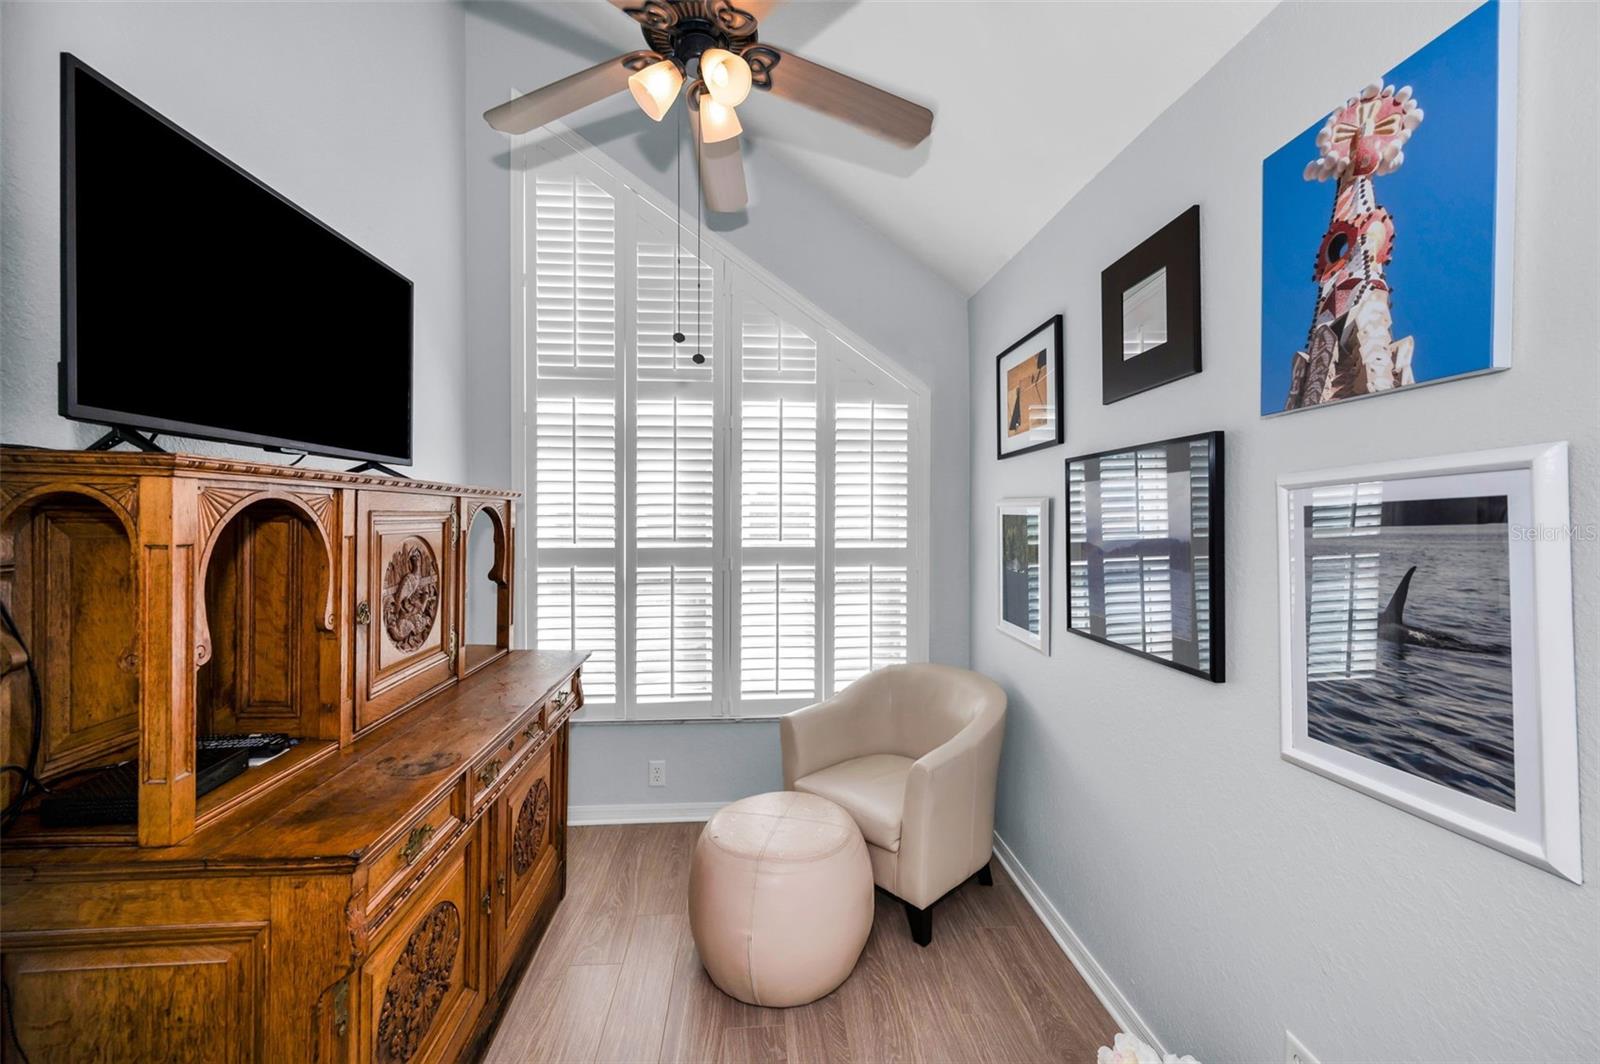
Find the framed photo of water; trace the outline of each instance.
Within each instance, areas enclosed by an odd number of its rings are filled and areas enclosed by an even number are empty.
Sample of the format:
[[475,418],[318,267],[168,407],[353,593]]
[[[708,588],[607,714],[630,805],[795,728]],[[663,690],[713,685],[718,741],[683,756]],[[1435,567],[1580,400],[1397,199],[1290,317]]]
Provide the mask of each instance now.
[[1066,462],[1069,521],[1067,540],[1069,632],[1221,684],[1225,680],[1223,532],[1223,432],[1214,432],[1073,457]]
[[1552,443],[1279,477],[1277,487],[1280,542],[1281,746],[1283,758],[1566,878],[1581,883],[1567,459],[1567,444]]
[[1051,498],[1046,497],[1004,499],[997,506],[1000,561],[998,580],[998,629],[1046,655],[1050,653],[1050,593],[1051,583],[1049,562]]

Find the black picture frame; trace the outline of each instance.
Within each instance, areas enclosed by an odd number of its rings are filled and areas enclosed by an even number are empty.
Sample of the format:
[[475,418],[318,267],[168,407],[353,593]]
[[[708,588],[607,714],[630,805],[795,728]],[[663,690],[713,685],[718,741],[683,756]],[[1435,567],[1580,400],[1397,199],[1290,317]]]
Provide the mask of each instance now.
[[[1062,444],[1064,440],[1064,402],[1063,315],[1056,314],[1018,340],[996,356],[995,433],[997,459],[1001,460]],[[1007,360],[1018,352],[1034,346],[1037,339],[1047,334],[1048,362],[1051,379],[1049,390],[1054,412],[1054,437],[1009,450],[1005,448],[1007,420],[1001,411],[1005,405]]]
[[[1102,404],[1107,405],[1201,372],[1201,325],[1199,205],[1194,205],[1102,272]],[[1133,357],[1125,359],[1122,302],[1125,291],[1166,268],[1166,341]]]
[[[1219,684],[1226,680],[1224,433],[1219,430],[1073,456],[1064,463],[1067,512],[1065,521],[1066,621],[1069,633]],[[1207,637],[1203,653],[1196,635],[1202,624],[1202,603],[1193,580],[1188,608],[1190,638],[1183,640],[1175,622],[1170,636],[1173,649],[1169,659],[1105,635],[1103,562],[1106,552],[1105,539],[1090,541],[1090,531],[1097,526],[1100,499],[1090,500],[1087,474],[1081,499],[1074,494],[1073,466],[1162,448],[1167,452],[1167,470],[1171,473],[1176,454],[1188,455],[1187,469],[1194,472],[1192,444],[1202,441],[1207,444],[1204,502],[1205,553],[1195,551],[1197,496],[1192,489],[1184,493],[1190,504],[1186,515],[1188,558],[1168,552],[1169,572],[1198,573],[1197,558],[1205,558],[1204,621]],[[1096,616],[1094,602],[1096,552],[1100,560],[1101,614]],[[1173,588],[1169,577],[1170,610],[1176,618],[1184,604]],[[1125,539],[1121,542],[1137,547],[1157,540]],[[1073,539],[1081,522],[1084,537],[1082,549]],[[1086,606],[1090,628],[1080,627],[1079,621]],[[1081,580],[1076,568],[1081,561],[1086,567]]]

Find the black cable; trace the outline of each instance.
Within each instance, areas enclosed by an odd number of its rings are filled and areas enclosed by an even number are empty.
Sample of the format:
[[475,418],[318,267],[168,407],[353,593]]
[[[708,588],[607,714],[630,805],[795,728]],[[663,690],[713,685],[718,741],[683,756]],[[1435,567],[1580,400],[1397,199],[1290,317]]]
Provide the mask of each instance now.
[[28,1056],[21,1044],[16,1029],[16,1017],[9,984],[0,978],[0,994],[3,994],[6,1024],[13,1045],[23,1064],[31,1064]]
[[9,824],[19,812],[32,787],[45,788],[36,773],[43,729],[43,711],[41,691],[32,653],[28,649],[19,629],[4,603],[0,601],[0,618],[23,652],[31,690],[32,728],[27,765],[5,765],[4,770],[19,772],[24,777],[16,795],[0,814],[0,829]]

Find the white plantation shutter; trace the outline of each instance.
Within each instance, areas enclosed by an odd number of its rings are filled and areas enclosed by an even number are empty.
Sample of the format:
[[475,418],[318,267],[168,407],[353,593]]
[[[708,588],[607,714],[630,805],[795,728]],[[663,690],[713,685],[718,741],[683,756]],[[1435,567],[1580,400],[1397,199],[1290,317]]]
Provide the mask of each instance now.
[[616,420],[611,397],[541,396],[537,400],[535,426],[537,454],[534,508],[536,545],[541,548],[568,547],[613,547],[616,533]]
[[817,510],[817,405],[814,400],[780,399],[759,400],[747,399],[742,406],[741,459],[741,536],[744,546],[775,545],[810,546],[816,542]]
[[666,565],[638,568],[636,575],[635,695],[641,703],[709,700],[713,692],[715,626],[712,571],[711,567]]
[[682,228],[666,209],[597,166],[586,152],[534,147],[523,185],[522,328],[527,501],[532,640],[540,648],[588,650],[583,717],[652,720],[777,714],[805,704],[872,669],[922,657],[925,640],[921,559],[925,546],[925,393],[883,360],[851,346],[812,309],[746,264],[730,262],[718,237]]
[[[1068,462],[1068,544],[1081,546],[1087,543],[1088,533],[1086,470],[1083,461]],[[1073,559],[1069,550],[1068,578],[1069,582],[1069,627],[1083,631],[1091,631],[1092,618],[1089,600],[1089,563],[1087,559]]]
[[[716,278],[713,266],[699,261],[682,243],[674,243],[670,219],[640,219],[636,256],[635,340],[637,378],[642,381],[711,381],[714,375]],[[682,344],[673,340],[675,331],[686,336]],[[697,352],[705,357],[702,363],[692,361]]]
[[1146,555],[1127,558],[1107,559],[1104,564],[1105,597],[1105,637],[1111,641],[1169,659],[1172,652],[1172,603],[1170,562],[1165,555]]
[[616,213],[614,197],[581,176],[537,176],[535,190],[533,271],[537,312],[534,317],[535,361],[539,378],[609,378],[616,363]]
[[885,666],[905,663],[908,659],[908,571],[903,565],[858,565],[840,564],[835,572],[834,689],[838,690],[866,673]]
[[907,540],[909,469],[909,407],[904,403],[870,400],[838,402],[835,423],[836,543],[841,548],[861,546],[905,547]]
[[535,595],[538,605],[535,636],[536,645],[545,649],[588,650],[592,655],[583,669],[585,698],[603,702],[615,701],[617,691],[616,648],[616,575],[613,567],[559,566],[541,566],[536,571]]
[[637,455],[636,492],[637,539],[641,546],[712,546],[714,532],[715,478],[714,402],[710,399],[668,397],[638,400],[635,426]]
[[808,698],[815,695],[817,654],[816,568],[811,565],[744,565],[741,580],[740,629],[741,694],[746,698]]
[[1307,567],[1307,634],[1306,675],[1308,682],[1348,679],[1371,674],[1377,670],[1379,616],[1386,603],[1381,598],[1379,554],[1375,551],[1341,550],[1326,540],[1349,539],[1357,543],[1382,531],[1382,484],[1369,482],[1313,489],[1307,522],[1314,551]]

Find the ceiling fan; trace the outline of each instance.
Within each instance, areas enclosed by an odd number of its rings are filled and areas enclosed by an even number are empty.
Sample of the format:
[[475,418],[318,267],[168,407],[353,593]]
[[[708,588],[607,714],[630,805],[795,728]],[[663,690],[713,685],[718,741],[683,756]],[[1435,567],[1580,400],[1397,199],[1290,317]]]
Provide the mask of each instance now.
[[489,126],[506,133],[524,133],[627,88],[647,116],[661,122],[682,90],[694,135],[706,207],[717,212],[739,211],[748,203],[739,137],[742,131],[736,110],[755,88],[785,97],[908,148],[928,137],[934,116],[929,109],[758,39],[758,24],[781,0],[673,0],[609,0],[641,25],[647,48],[617,56],[484,112]]

